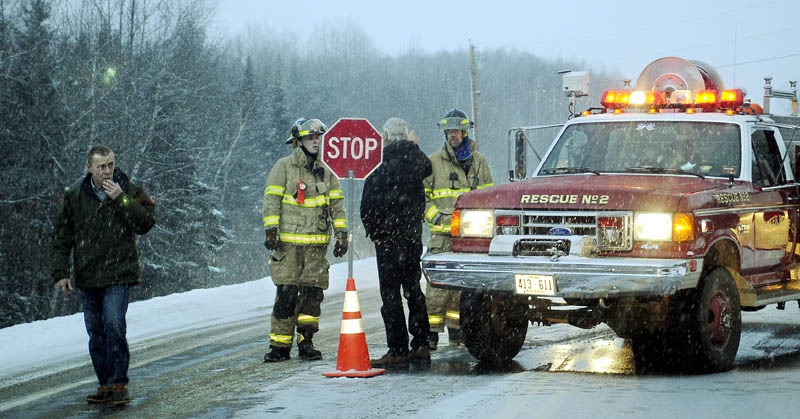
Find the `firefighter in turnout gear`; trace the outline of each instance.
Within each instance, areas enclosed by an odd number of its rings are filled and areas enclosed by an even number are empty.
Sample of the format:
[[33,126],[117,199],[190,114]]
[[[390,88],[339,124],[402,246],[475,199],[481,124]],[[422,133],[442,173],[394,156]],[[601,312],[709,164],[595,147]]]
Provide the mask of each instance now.
[[338,178],[324,166],[318,156],[320,137],[328,128],[319,120],[301,118],[294,123],[287,143],[293,146],[292,154],[279,160],[269,172],[264,193],[263,218],[265,233],[265,246],[270,252],[269,263],[272,280],[277,288],[271,320],[270,350],[264,357],[264,362],[275,362],[289,359],[295,328],[298,334],[298,357],[309,360],[320,360],[323,355],[313,346],[312,338],[319,328],[320,305],[323,299],[323,290],[328,289],[329,263],[327,259],[327,248],[331,240],[331,229],[335,234],[334,256],[341,257],[347,252],[347,226],[341,187]]
[[[447,252],[452,250],[451,217],[456,201],[461,194],[472,190],[493,186],[491,173],[486,158],[480,153],[474,150],[474,142],[468,136],[468,130],[472,124],[465,113],[453,107],[437,124],[444,133],[444,147],[430,156],[433,172],[424,182],[426,197],[426,205],[425,218],[429,225],[431,236],[428,246],[428,252],[433,253]],[[460,292],[433,288],[428,284],[426,291],[428,314],[431,332],[428,341],[431,351],[438,347],[438,335],[447,325],[450,344],[459,344],[463,342],[460,331]]]

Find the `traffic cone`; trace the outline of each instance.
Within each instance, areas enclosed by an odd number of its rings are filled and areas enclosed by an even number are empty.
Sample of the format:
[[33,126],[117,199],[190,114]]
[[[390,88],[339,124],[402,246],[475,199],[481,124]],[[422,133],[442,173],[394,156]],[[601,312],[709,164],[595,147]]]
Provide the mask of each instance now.
[[365,333],[362,326],[362,320],[354,279],[348,277],[344,300],[343,315],[340,336],[340,341],[337,359],[336,372],[322,373],[328,377],[371,377],[385,372],[385,369],[373,369],[370,362]]

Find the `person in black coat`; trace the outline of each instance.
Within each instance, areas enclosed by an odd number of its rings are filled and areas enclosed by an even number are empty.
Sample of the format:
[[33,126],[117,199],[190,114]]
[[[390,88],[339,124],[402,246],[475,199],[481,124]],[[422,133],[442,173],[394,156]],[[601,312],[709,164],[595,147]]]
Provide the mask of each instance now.
[[[388,351],[382,358],[371,361],[373,367],[406,367],[410,361],[430,362],[430,354],[427,342],[429,326],[425,296],[420,288],[422,244],[421,236],[425,204],[423,180],[433,172],[429,158],[419,149],[417,136],[413,132],[409,133],[407,123],[400,118],[390,118],[383,127],[383,162],[366,180],[362,197],[360,212],[367,234],[375,245],[382,302],[381,312],[385,326]],[[401,287],[408,304],[409,316],[407,329],[402,303]],[[413,337],[409,346],[409,331]]]

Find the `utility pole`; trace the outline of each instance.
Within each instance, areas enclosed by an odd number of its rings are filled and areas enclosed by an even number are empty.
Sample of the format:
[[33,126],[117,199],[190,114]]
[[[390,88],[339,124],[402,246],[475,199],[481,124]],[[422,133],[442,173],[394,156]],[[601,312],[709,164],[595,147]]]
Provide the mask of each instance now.
[[480,92],[477,89],[477,73],[475,57],[475,49],[470,39],[469,41],[471,68],[471,81],[472,103],[472,118],[474,125],[473,134],[474,132],[474,141],[475,149],[479,150],[479,135],[478,112],[478,96]]

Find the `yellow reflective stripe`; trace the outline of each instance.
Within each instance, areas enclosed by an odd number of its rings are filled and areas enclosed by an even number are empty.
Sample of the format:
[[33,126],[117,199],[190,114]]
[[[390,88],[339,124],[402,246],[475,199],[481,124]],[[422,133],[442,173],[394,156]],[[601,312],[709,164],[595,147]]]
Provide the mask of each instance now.
[[330,199],[342,199],[343,197],[343,195],[342,190],[330,190],[329,193]]
[[488,183],[483,185],[478,186],[478,189],[480,189],[493,186],[495,185],[492,183]]
[[297,323],[314,323],[318,324],[319,320],[318,317],[313,316],[309,315],[301,314],[297,316]]
[[432,205],[425,213],[425,217],[428,222],[433,222],[433,221],[438,213],[438,209],[436,205]]
[[469,191],[469,188],[462,188],[460,189],[444,189],[436,190],[432,191],[432,199],[438,199],[448,197],[458,197],[462,194]]
[[330,242],[330,235],[314,235],[304,234],[284,233],[280,233],[280,241],[289,243],[310,244],[326,244]]
[[265,188],[264,195],[276,195],[283,196],[283,192],[285,191],[285,187],[277,186],[279,185],[270,185]]
[[303,207],[321,207],[329,204],[329,202],[324,195],[320,195],[314,198],[309,198],[305,199],[303,203],[298,203],[295,198],[289,195],[284,194],[283,197],[282,203],[292,205]]
[[442,316],[438,316],[430,315],[428,316],[429,320],[429,324],[434,325],[436,325],[443,324],[444,320],[444,317]]
[[460,318],[460,313],[455,311],[447,311],[446,313],[446,317],[449,319],[459,320]]
[[449,225],[439,225],[431,224],[429,223],[431,233],[432,232],[442,232],[450,234],[451,230],[451,226]]
[[278,225],[279,223],[279,216],[268,216],[263,218],[264,224],[265,227],[270,226]]
[[289,335],[279,335],[270,333],[269,336],[270,340],[280,343],[291,345],[292,343],[293,336]]
[[333,223],[334,228],[347,228],[347,223],[345,219],[335,219],[334,218]]
[[430,188],[424,188],[424,190],[426,194],[430,194],[432,193],[432,189]]

